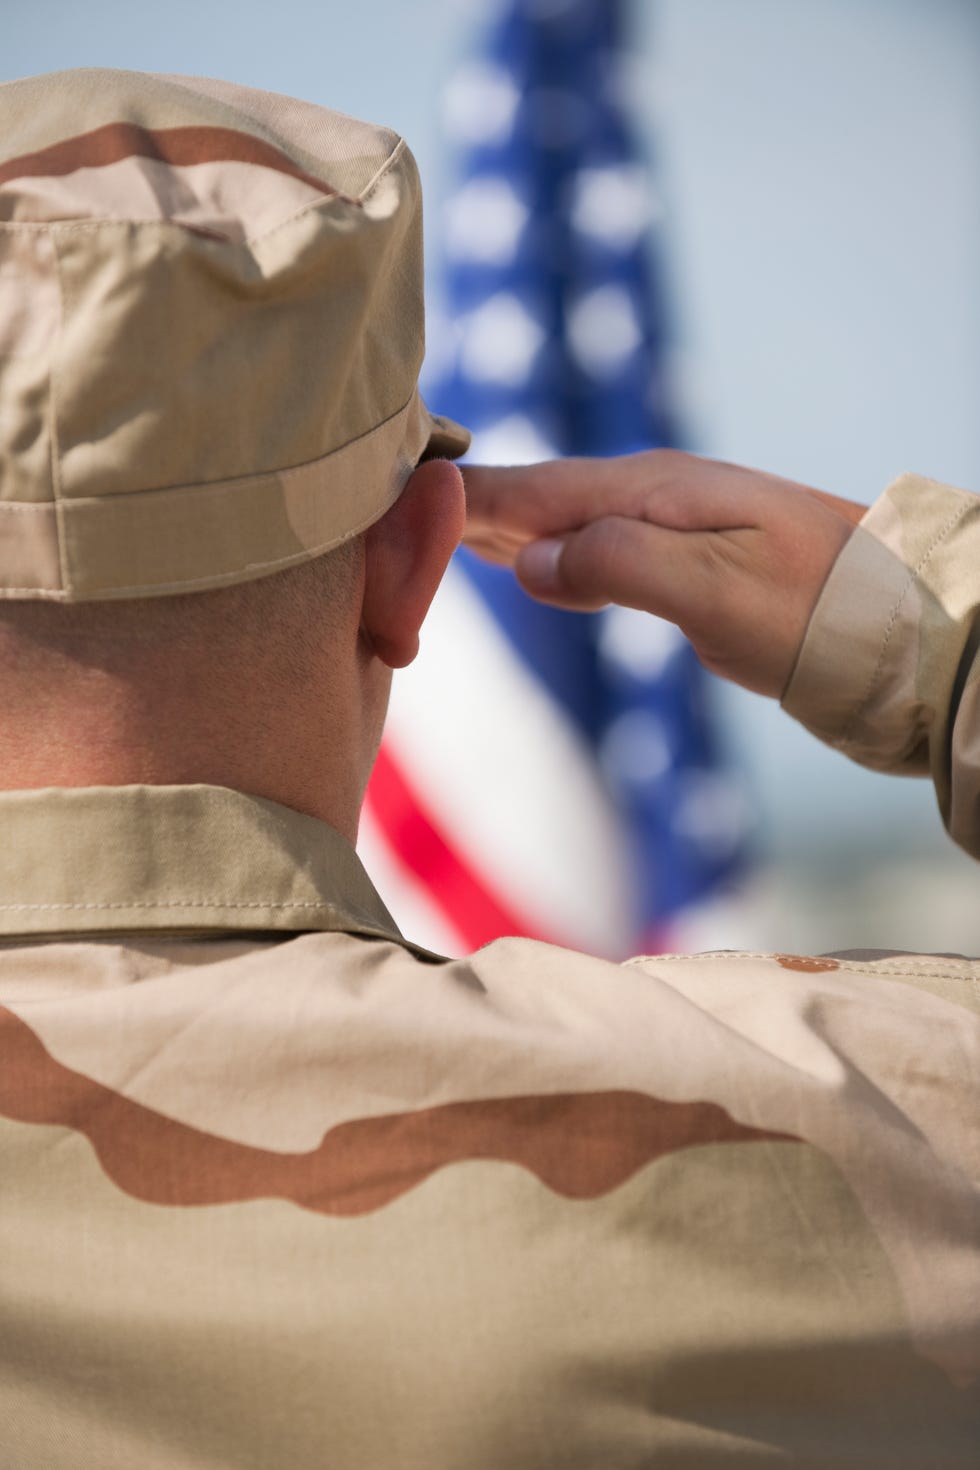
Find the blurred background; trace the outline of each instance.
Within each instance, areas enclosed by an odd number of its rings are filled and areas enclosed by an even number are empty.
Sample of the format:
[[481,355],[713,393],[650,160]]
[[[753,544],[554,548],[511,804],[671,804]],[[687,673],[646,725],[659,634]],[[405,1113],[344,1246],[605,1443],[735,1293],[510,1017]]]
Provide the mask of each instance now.
[[[868,503],[907,468],[980,491],[980,88],[980,7],[968,0],[635,0],[624,4],[623,100],[652,185],[646,203],[657,282],[667,308],[656,345],[673,388],[684,445],[706,455],[749,464]],[[663,931],[679,947],[759,947],[804,952],[868,946],[980,953],[978,870],[944,837],[928,785],[866,773],[825,750],[771,705],[711,680],[704,697],[739,818],[742,859],[724,892],[713,891]],[[296,95],[389,125],[406,135],[418,158],[426,192],[434,383],[448,371],[444,240],[466,161],[450,84],[462,64],[478,59],[502,6],[495,0],[343,0],[171,0],[166,8],[135,6],[131,0],[3,0],[2,79],[66,67],[96,65],[213,75]],[[484,753],[482,781],[500,809],[521,808],[513,789],[496,790],[488,749],[461,724],[452,742]],[[526,0],[539,20],[554,22],[575,0]],[[410,933],[426,916],[392,891],[391,905]],[[376,862],[397,887],[398,866],[377,849]]]

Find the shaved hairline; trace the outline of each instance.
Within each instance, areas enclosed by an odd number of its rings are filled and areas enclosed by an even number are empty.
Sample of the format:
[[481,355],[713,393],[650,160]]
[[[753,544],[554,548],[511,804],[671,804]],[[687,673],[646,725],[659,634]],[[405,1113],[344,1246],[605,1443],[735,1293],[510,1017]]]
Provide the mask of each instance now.
[[64,603],[41,600],[0,601],[0,673],[11,658],[22,667],[26,661],[42,666],[67,657],[122,666],[151,655],[208,657],[209,652],[233,657],[237,646],[244,660],[259,645],[283,643],[282,654],[290,664],[303,663],[304,645],[319,642],[352,597],[363,552],[363,539],[355,537],[321,556],[261,578],[205,591],[134,599]]

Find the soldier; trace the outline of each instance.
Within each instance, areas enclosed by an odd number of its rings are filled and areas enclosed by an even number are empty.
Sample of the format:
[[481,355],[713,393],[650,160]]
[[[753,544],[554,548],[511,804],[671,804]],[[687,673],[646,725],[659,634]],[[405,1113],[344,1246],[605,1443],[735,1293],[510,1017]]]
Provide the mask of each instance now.
[[[463,527],[462,428],[428,414],[415,386],[422,350],[419,186],[410,153],[394,134],[302,103],[201,79],[80,71],[0,87],[0,834],[0,1463],[20,1470],[555,1470],[665,1466],[975,1467],[979,1437],[978,963],[949,956],[808,957],[726,954],[640,958],[622,966],[515,938],[448,962],[401,937],[353,852],[358,810],[382,728],[391,669],[411,661],[428,604]],[[907,475],[863,518],[852,504],[759,474],[667,452],[624,459],[466,472],[470,543],[515,567],[534,595],[576,608],[614,599],[678,621],[712,669],[770,696],[847,754],[888,770],[931,770],[950,831],[977,853],[976,573],[980,499]]]

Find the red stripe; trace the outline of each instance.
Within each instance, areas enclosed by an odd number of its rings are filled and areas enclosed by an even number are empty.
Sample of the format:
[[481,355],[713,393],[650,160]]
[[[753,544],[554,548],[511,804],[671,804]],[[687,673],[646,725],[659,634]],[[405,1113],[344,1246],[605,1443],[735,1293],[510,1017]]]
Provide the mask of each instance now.
[[368,789],[368,798],[381,830],[401,861],[422,883],[470,948],[476,948],[498,937],[514,935],[554,941],[540,927],[502,902],[485,880],[475,872],[437,824],[388,747],[383,742]]

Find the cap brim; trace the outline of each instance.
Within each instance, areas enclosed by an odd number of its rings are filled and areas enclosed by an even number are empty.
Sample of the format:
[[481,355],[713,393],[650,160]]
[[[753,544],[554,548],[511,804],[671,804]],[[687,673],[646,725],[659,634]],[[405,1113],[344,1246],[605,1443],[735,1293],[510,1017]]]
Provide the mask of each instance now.
[[456,459],[465,454],[471,445],[471,432],[453,420],[430,412],[431,432],[421,459],[444,458]]

